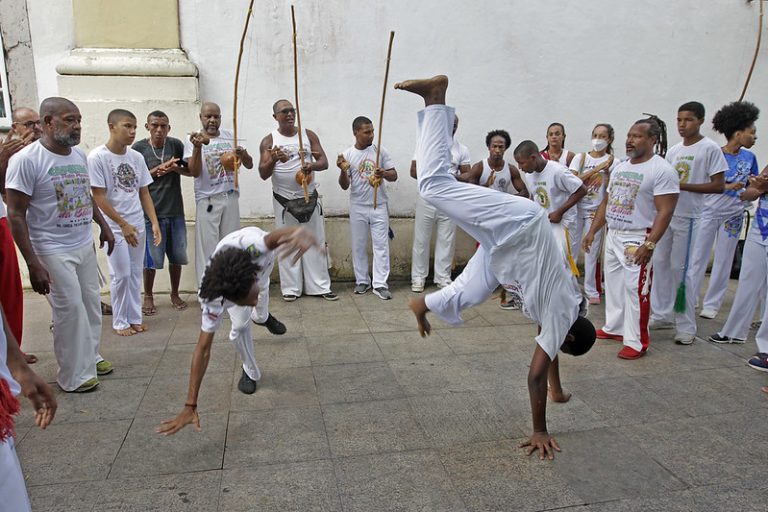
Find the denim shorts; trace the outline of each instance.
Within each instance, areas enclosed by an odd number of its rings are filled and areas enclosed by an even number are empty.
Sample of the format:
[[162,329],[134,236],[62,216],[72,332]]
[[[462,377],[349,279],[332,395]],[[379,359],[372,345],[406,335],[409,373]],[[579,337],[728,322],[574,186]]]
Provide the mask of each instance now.
[[188,264],[187,250],[187,239],[185,219],[182,215],[168,218],[159,218],[158,222],[162,239],[161,243],[157,246],[154,245],[154,239],[150,222],[146,220],[146,230],[147,230],[144,268],[151,269],[162,269],[164,266],[164,259],[166,254],[171,265],[184,265]]

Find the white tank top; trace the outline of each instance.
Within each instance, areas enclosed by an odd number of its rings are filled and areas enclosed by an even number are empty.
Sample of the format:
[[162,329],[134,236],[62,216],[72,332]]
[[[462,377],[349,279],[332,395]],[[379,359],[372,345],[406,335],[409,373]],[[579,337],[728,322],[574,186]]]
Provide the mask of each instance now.
[[[569,151],[567,149],[563,148],[560,156],[556,161],[565,166],[568,167],[567,159]],[[550,155],[549,150],[546,150],[546,151],[542,151],[542,157],[544,152],[548,155]]]
[[[504,160],[502,168],[498,171],[494,172],[488,162],[488,158],[483,160],[483,171],[479,181],[479,185],[494,189],[503,192],[510,192],[510,188],[514,188],[511,184],[511,173],[508,165]],[[493,175],[492,181],[489,185],[489,180]]]
[[[275,130],[271,133],[273,141],[273,146],[280,146],[289,159],[286,163],[279,161],[275,164],[271,180],[272,181],[273,191],[279,195],[288,199],[292,199],[303,197],[303,187],[296,182],[295,178],[296,172],[301,168],[301,162],[299,154],[299,148],[298,133],[291,137],[286,137]],[[311,149],[311,143],[307,135],[306,130],[303,130],[302,139],[305,161],[312,162]],[[312,193],[316,187],[315,173],[313,171],[311,181],[308,186],[309,193]]]

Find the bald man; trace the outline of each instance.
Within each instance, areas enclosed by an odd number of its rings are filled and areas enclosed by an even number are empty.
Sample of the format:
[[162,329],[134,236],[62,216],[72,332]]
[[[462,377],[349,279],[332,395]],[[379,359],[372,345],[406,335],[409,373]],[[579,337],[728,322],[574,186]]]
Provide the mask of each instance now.
[[97,373],[104,374],[112,372],[112,365],[99,356],[101,325],[100,290],[90,222],[95,221],[101,229],[100,241],[108,243],[110,253],[114,245],[114,236],[92,201],[85,154],[76,147],[80,142],[81,118],[79,108],[67,99],[54,97],[45,99],[40,106],[43,134],[39,140],[25,147],[10,161],[7,176],[8,217],[14,239],[27,264],[33,290],[47,296],[53,312],[54,323],[53,336],[54,349],[59,367],[56,381],[65,392],[88,392],[99,385]]
[[219,241],[226,235],[240,228],[239,199],[239,191],[235,183],[235,172],[224,168],[221,162],[221,155],[226,152],[235,152],[246,169],[253,169],[253,160],[245,148],[233,146],[233,135],[230,131],[220,129],[221,121],[221,111],[219,106],[211,101],[202,104],[199,116],[202,127],[201,131],[193,134],[185,141],[184,158],[187,161],[190,173],[195,176],[194,185],[196,208],[195,237],[195,265],[198,287],[207,263]]
[[[20,346],[21,345],[23,328],[23,291],[18,262],[11,232],[7,221],[5,204],[0,200],[0,302],[4,311],[8,325]],[[6,137],[0,144],[0,191],[5,196],[5,181],[8,164],[11,157],[27,145],[39,139],[42,134],[42,130],[38,113],[30,108],[20,107],[12,111],[12,123],[11,128]],[[36,363],[37,357],[31,354],[24,354],[27,364]]]

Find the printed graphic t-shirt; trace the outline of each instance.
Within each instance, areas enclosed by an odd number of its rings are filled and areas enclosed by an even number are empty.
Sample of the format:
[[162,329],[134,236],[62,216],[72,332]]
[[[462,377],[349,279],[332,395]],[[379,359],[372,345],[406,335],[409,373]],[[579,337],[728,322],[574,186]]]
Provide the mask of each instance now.
[[[728,170],[728,165],[719,146],[709,138],[705,137],[696,143],[686,147],[681,142],[672,147],[666,155],[666,159],[678,173],[679,184],[703,184],[709,182],[711,176]],[[704,205],[704,194],[685,191],[680,191],[680,193],[674,215],[679,217],[690,218],[698,217]]]
[[[743,148],[735,155],[724,153],[725,160],[729,164],[725,176],[725,184],[742,183],[746,189],[750,176],[756,176],[760,173],[755,155],[751,152]],[[704,202],[702,216],[738,215],[743,212],[748,202],[742,201],[739,197],[743,190],[727,190],[721,194],[706,194]]]
[[[138,152],[128,147],[123,155],[112,153],[106,146],[102,145],[92,150],[88,157],[88,170],[92,187],[102,188],[106,189],[106,198],[112,206],[125,221],[140,231],[144,231],[145,225],[139,193],[141,187],[148,186],[152,181],[143,156]],[[121,236],[121,227],[113,220],[104,213],[104,217],[115,236]]]
[[[605,192],[604,178],[609,175],[618,164],[618,158],[614,158],[613,162],[609,168],[601,171],[591,177],[588,181],[583,183],[587,189],[587,193],[579,202],[577,206],[578,216],[585,217],[596,211],[603,199]],[[588,153],[580,153],[575,156],[570,165],[570,169],[576,176],[580,178],[610,158],[612,155],[606,154],[597,158],[593,157]]]
[[[351,166],[347,172],[350,179],[350,202],[359,205],[373,205],[373,189],[368,180],[374,174],[376,155],[376,146],[373,144],[362,150],[358,150],[354,145],[343,151],[343,156]],[[386,171],[395,167],[386,149],[381,147],[379,167]],[[385,182],[383,177],[377,193],[377,205],[386,204],[388,199]]]
[[[557,162],[549,160],[541,172],[530,173],[520,172],[531,197],[549,213],[558,209],[567,201],[569,197],[581,187],[582,183],[568,168]],[[562,217],[561,223],[566,225],[575,221],[577,210],[575,206],[566,212]]]
[[[229,130],[220,129],[219,136],[211,138],[209,144],[201,146],[201,175],[195,178],[194,184],[195,196],[196,201],[235,190],[234,179],[234,171],[225,169],[221,163],[220,158],[223,153],[233,150],[233,135]],[[194,147],[187,137],[184,143],[184,159],[188,160],[192,155]]]
[[72,148],[69,155],[58,155],[47,150],[40,142],[36,141],[22,149],[10,160],[6,180],[6,188],[19,191],[30,197],[26,218],[31,242],[35,253],[39,255],[46,255],[70,252],[92,243],[91,223],[93,215],[90,180],[88,175],[86,155],[78,148]]
[[640,164],[633,164],[629,161],[621,162],[611,174],[607,190],[608,198],[606,213],[607,224],[609,229],[625,230],[644,230],[651,227],[657,214],[654,197],[660,195],[679,193],[679,183],[677,174],[670,164],[658,155],[654,155],[651,159]]

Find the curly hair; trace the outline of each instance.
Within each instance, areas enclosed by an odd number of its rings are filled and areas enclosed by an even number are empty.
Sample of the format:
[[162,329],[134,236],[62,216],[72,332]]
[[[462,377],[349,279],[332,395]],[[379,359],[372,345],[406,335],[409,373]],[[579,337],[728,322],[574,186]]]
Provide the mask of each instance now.
[[759,117],[759,109],[751,102],[742,101],[740,102],[733,102],[722,107],[714,116],[712,120],[713,129],[718,132],[724,135],[727,139],[731,139],[735,132],[749,128],[756,122]]
[[215,254],[212,258],[203,276],[199,292],[200,299],[210,300],[222,297],[227,300],[234,302],[244,299],[250,291],[256,279],[256,275],[261,269],[252,256],[248,251],[236,248],[227,248]]
[[492,138],[498,136],[503,138],[505,142],[505,149],[509,148],[511,144],[511,138],[508,132],[504,130],[491,130],[486,136],[486,146],[490,147]]

